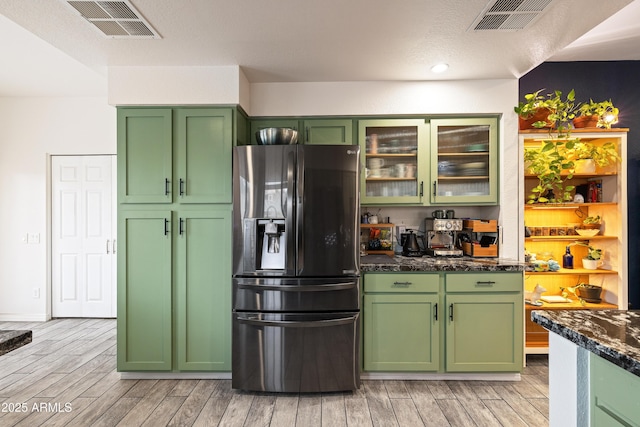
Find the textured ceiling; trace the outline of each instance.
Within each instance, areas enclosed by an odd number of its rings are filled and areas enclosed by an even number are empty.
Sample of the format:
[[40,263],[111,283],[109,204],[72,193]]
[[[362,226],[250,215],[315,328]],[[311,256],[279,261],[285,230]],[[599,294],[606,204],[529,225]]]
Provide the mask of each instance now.
[[[489,0],[404,0],[400,2],[377,0],[325,0],[321,1],[273,0],[266,2],[247,0],[129,0],[160,35],[161,39],[141,39],[129,40],[104,37],[63,0],[0,0],[0,48],[4,56],[0,74],[0,96],[79,94],[106,93],[105,75],[110,65],[216,66],[240,65],[251,82],[351,81],[518,78],[545,60],[599,60],[587,54],[607,45],[598,55],[608,54],[607,59],[639,59],[637,31],[634,22],[638,22],[638,0],[555,0],[539,19],[521,31],[468,31],[481,12],[486,9]],[[626,10],[635,13],[635,21],[627,19],[633,13],[622,13],[611,18],[626,21],[604,29],[594,40],[564,48],[630,3]],[[451,66],[447,73],[435,75],[428,69],[437,62],[446,62]],[[623,57],[624,52],[614,49],[627,44],[634,57]]]

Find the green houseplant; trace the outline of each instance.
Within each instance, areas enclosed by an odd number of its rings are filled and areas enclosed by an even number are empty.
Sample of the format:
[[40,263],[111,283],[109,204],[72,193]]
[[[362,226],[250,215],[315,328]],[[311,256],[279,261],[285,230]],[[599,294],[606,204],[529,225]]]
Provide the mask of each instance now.
[[543,141],[539,147],[533,147],[525,148],[524,160],[527,165],[527,170],[538,178],[538,184],[532,189],[527,201],[528,204],[539,203],[550,203],[569,202],[572,198],[571,192],[576,188],[571,185],[564,186],[565,174],[566,171],[566,179],[571,179],[574,166],[572,161],[566,157],[566,148],[567,144],[572,145],[572,141],[565,142],[565,141],[551,139]]
[[520,129],[537,128],[555,128],[560,134],[569,129],[571,121],[575,118],[577,105],[575,103],[575,91],[572,89],[564,98],[562,93],[559,89],[545,95],[541,94],[544,89],[539,90],[525,95],[524,101],[520,101],[514,109],[520,120]]
[[567,151],[566,155],[568,159],[573,161],[577,173],[594,173],[596,166],[601,167],[605,167],[609,165],[617,163],[620,159],[616,145],[611,142],[607,142],[601,145],[597,145],[590,142],[577,140]]
[[609,129],[611,125],[617,123],[619,111],[613,104],[611,100],[596,102],[590,99],[590,101],[582,104],[578,107],[576,116],[573,120],[573,124],[575,128],[594,127],[599,127]]

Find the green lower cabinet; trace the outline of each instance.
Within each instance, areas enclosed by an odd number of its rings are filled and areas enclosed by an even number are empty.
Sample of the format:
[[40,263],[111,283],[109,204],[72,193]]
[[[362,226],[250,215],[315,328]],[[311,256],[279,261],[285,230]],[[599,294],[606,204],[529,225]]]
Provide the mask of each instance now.
[[119,212],[118,237],[118,276],[117,351],[117,363],[118,371],[168,371],[172,369],[172,257],[171,210],[160,210],[158,211],[123,211]]
[[437,371],[439,367],[439,322],[436,315],[438,300],[438,294],[376,294],[364,296],[364,371]]
[[178,220],[176,283],[176,329],[177,369],[181,371],[231,371],[231,253],[228,249],[231,245],[231,209],[212,211],[193,211],[179,212]]
[[508,294],[472,293],[470,294],[447,294],[445,298],[446,322],[446,362],[445,371],[450,372],[520,372],[523,364],[523,301],[521,293]]
[[590,404],[591,420],[590,425],[597,426],[640,426],[640,407],[637,402],[640,394],[640,377],[635,375],[592,353],[589,353],[590,385]]

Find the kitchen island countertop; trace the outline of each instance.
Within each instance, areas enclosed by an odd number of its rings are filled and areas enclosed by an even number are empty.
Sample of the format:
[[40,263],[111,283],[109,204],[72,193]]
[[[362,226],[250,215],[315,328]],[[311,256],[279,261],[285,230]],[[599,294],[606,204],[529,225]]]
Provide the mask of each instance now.
[[370,272],[430,272],[449,271],[453,272],[462,271],[475,271],[518,272],[524,271],[526,264],[513,259],[493,258],[455,257],[410,257],[400,256],[390,257],[386,255],[369,255],[361,257],[360,270],[365,273]]
[[536,323],[581,347],[586,349],[635,375],[640,376],[640,311],[612,310],[537,310],[532,312],[532,320]]

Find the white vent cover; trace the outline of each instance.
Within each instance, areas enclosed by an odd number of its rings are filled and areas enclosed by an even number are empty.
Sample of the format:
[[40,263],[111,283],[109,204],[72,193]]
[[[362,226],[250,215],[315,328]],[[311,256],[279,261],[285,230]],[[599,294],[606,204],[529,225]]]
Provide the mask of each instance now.
[[162,38],[133,6],[130,2],[125,0],[117,1],[96,1],[76,0],[78,1],[65,0],[65,2],[78,12],[84,18],[107,37],[120,38]]
[[479,16],[478,16],[469,29],[471,31],[484,31],[488,30],[509,31],[514,31],[523,29],[539,18],[542,13],[554,0],[491,0]]

